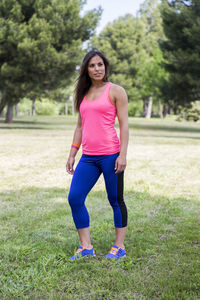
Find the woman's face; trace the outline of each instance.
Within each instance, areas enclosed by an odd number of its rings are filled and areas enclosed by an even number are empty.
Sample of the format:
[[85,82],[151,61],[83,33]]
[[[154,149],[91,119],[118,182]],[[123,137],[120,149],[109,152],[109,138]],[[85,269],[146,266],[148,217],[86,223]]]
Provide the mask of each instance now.
[[103,59],[99,56],[97,55],[93,57],[89,60],[88,67],[88,74],[91,79],[94,80],[102,81],[104,79],[105,73],[105,67]]

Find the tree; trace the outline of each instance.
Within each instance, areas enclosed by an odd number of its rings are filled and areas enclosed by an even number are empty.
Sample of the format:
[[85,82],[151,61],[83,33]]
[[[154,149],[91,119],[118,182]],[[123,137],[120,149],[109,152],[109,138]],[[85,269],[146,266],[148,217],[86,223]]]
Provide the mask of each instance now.
[[91,46],[96,47],[101,51],[105,53],[108,58],[111,62],[111,66],[110,71],[111,74],[110,79],[117,84],[122,85],[126,89],[129,99],[129,101],[133,101],[134,99],[138,99],[137,91],[135,88],[135,77],[137,72],[137,68],[138,56],[141,50],[142,45],[141,42],[145,29],[142,23],[137,18],[129,14],[119,18],[112,23],[107,25],[103,31],[98,35],[100,36],[95,36],[92,40]]
[[138,16],[144,24],[145,29],[145,33],[142,41],[143,51],[142,55],[140,55],[140,59],[138,62],[138,71],[137,75],[136,84],[140,90],[140,92],[143,102],[143,109],[144,107],[143,115],[149,119],[151,115],[153,103],[159,104],[160,108],[160,114],[162,117],[161,100],[162,95],[161,90],[162,82],[168,78],[168,74],[167,73],[162,65],[164,61],[163,55],[161,50],[159,46],[160,41],[165,39],[162,27],[162,21],[159,6],[159,0],[146,0],[140,7],[138,14]]
[[[82,42],[88,40],[94,32],[101,13],[101,9],[91,11],[81,18],[80,11],[85,1],[77,0],[2,0],[0,3],[0,90],[2,95],[0,105],[0,113],[7,104],[12,110],[12,106],[29,93],[36,95],[44,93],[49,90],[56,89],[60,86],[66,86],[75,70],[77,64],[79,64],[82,52],[81,48]],[[12,121],[12,116],[7,113],[7,122]]]
[[153,102],[159,106],[159,113],[161,117],[163,116],[162,112],[161,97],[162,99],[161,87],[164,80],[167,80],[168,74],[162,66],[162,64],[164,61],[163,57],[162,52],[158,46],[159,45],[154,45],[154,48],[152,48],[151,53],[145,52],[141,57],[140,61],[138,62],[139,66],[138,71],[136,78],[136,83],[140,90],[140,92],[143,102],[143,116],[147,118],[151,117]]
[[159,101],[161,96],[160,93],[160,82],[167,76],[166,72],[162,66],[163,59],[161,50],[159,48],[159,40],[165,37],[162,30],[162,21],[158,5],[158,0],[146,0],[141,7],[136,18],[131,15],[127,15],[118,19],[111,24],[107,25],[105,29],[97,36],[92,39],[92,46],[97,48],[105,53],[111,61],[111,75],[110,77],[112,81],[123,86],[126,90],[130,101],[143,101],[144,105],[144,115],[145,117],[147,112],[146,110],[148,102],[151,104],[153,99]]
[[175,110],[179,105],[186,106],[190,105],[190,102],[195,100],[200,99],[200,24],[200,5],[199,0],[174,0],[172,1],[162,0],[162,5],[161,9],[164,31],[167,39],[160,44],[163,51],[164,56],[167,60],[165,67],[170,75],[168,85],[163,86],[163,89],[166,99],[173,102]]

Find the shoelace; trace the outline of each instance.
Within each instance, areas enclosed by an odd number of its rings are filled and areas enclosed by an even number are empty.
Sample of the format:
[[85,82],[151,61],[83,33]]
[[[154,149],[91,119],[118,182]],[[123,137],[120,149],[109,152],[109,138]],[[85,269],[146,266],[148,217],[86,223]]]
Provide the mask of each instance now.
[[80,248],[75,252],[78,253],[84,250],[82,247],[82,249]]
[[117,253],[119,249],[114,247],[112,247],[110,251],[111,254],[116,255],[116,253]]
[[76,250],[78,251],[75,252],[75,255],[79,254],[80,252],[84,250],[84,248],[80,248]]
[[[74,255],[74,256],[79,257],[80,252],[84,250],[85,249],[87,248],[78,248]],[[94,250],[93,252],[93,256],[95,254]]]

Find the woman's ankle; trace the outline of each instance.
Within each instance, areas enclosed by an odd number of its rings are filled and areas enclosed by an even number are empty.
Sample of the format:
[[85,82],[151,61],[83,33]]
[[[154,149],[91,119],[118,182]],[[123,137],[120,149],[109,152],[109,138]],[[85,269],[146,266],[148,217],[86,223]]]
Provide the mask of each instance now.
[[90,250],[93,248],[93,245],[83,242],[82,244],[81,242],[81,245],[82,247],[87,249]]
[[125,247],[123,243],[120,243],[116,242],[115,245],[120,248],[123,249],[125,249]]

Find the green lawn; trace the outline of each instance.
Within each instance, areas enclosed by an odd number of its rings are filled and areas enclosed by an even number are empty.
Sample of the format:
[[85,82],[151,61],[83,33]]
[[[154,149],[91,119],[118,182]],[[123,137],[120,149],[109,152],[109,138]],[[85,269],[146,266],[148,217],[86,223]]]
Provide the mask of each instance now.
[[[69,258],[78,246],[78,237],[73,223],[67,198],[71,177],[64,169],[71,143],[76,119],[72,117],[30,117],[16,119],[13,124],[7,125],[0,121],[0,144],[1,150],[0,167],[0,299],[119,299],[200,299],[200,152],[200,125],[193,123],[179,123],[172,120],[147,120],[130,118],[130,140],[128,154],[128,164],[125,176],[125,200],[127,204],[129,216],[129,223],[126,240],[127,257],[117,261],[108,261],[104,259],[114,240],[114,232],[112,211],[107,201],[102,176],[88,197],[87,204],[91,219],[91,235],[96,254],[95,258],[69,262]],[[76,162],[80,156],[79,152]]]

